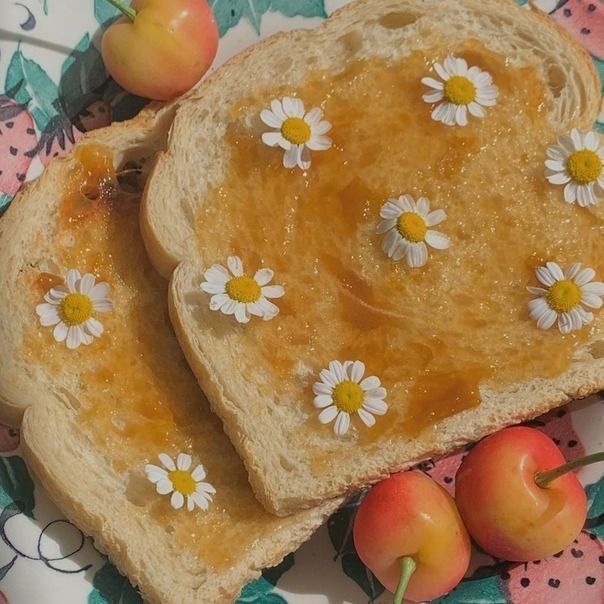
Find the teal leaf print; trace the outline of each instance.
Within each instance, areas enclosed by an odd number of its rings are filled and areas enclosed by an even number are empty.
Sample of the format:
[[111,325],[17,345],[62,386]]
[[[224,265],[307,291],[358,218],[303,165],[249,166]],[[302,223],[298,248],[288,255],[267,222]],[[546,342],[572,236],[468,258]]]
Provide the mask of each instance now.
[[324,0],[297,0],[293,2],[290,0],[272,0],[271,5],[271,10],[279,12],[288,17],[301,16],[309,18],[314,17],[326,18],[327,14],[325,10]]
[[48,15],[48,5],[47,0],[39,0],[39,1],[42,6],[43,11],[45,15]]
[[59,94],[66,114],[70,117],[75,117],[94,101],[98,98],[98,90],[106,83],[108,76],[105,70],[101,55],[97,48],[92,44],[89,34],[85,34],[65,61],[62,67],[59,89]]
[[103,567],[96,572],[93,581],[93,590],[88,597],[87,604],[143,604],[143,600],[138,593],[125,577],[120,574],[114,566],[107,562]]
[[237,25],[243,17],[250,23],[259,34],[262,16],[270,10],[279,12],[288,17],[298,16],[311,17],[326,17],[325,0],[298,0],[294,1],[288,0],[210,0],[210,4],[213,10],[218,24],[220,36],[224,35],[228,30]]
[[330,517],[327,525],[330,539],[336,551],[335,559],[340,558],[344,573],[357,583],[372,602],[386,590],[371,572],[363,564],[358,556],[354,547],[352,532],[356,510],[365,493],[360,493],[349,500],[340,510]]
[[594,535],[597,535],[600,539],[604,539],[604,476],[599,481],[586,487],[586,493],[588,498],[589,504],[587,519],[585,530]]
[[281,596],[279,594],[273,593],[274,587],[272,584],[263,577],[260,578],[247,584],[242,590],[240,595],[235,604],[287,604],[287,601]]
[[8,206],[12,200],[12,197],[5,193],[0,193],[0,216],[2,215],[4,211],[8,208]]
[[466,579],[463,581],[447,595],[437,600],[433,600],[433,604],[508,604],[508,599],[503,591],[500,579],[496,576],[486,576],[488,577],[477,579]]
[[112,6],[107,0],[94,0],[94,16],[98,23],[102,26],[106,26],[118,15],[119,11],[116,7]]
[[9,64],[5,84],[5,90],[10,91],[13,99],[18,103],[27,107],[40,131],[44,131],[51,119],[58,114],[58,90],[55,84],[41,67],[34,61],[26,58],[18,47],[13,55]]
[[35,506],[34,491],[34,485],[23,460],[17,456],[0,457],[0,509],[14,508],[12,515],[20,512],[33,519],[33,510]]

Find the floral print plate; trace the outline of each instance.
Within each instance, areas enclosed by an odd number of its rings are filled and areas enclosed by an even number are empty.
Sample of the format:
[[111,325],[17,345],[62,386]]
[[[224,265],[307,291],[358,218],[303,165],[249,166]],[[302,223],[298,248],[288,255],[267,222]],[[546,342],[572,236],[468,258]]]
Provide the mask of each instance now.
[[[116,12],[105,0],[0,0],[0,214],[9,204],[22,183],[37,176],[53,157],[66,152],[86,131],[136,114],[145,101],[128,95],[106,75],[98,49],[99,37]],[[33,480],[20,456],[18,431],[0,425],[0,604],[142,604],[139,594],[95,548],[91,540],[60,515],[39,484]],[[546,560],[522,564],[503,563],[475,550],[468,576],[453,592],[438,602],[453,604],[567,604],[573,600],[582,604],[604,603],[604,482],[602,465],[580,472],[589,497],[588,520],[580,537],[567,549]],[[261,578],[243,587],[238,604],[386,604],[392,598],[360,561],[352,544],[351,527],[360,496],[351,499],[304,547],[287,557],[278,567],[264,571]],[[221,41],[216,66],[243,48],[276,31],[314,26],[347,0],[210,0],[220,27]],[[569,460],[604,448],[604,395],[597,395],[551,413],[530,423],[553,437]],[[533,0],[531,9],[547,13],[579,40],[591,54],[600,73],[604,75],[604,3],[600,0]],[[453,493],[455,473],[465,451],[439,461],[422,463],[419,467]]]

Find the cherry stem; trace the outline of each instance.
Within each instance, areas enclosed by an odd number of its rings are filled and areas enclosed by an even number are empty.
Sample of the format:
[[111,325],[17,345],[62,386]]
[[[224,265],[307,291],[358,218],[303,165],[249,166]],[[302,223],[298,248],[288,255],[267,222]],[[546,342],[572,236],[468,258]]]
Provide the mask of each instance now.
[[412,557],[406,556],[399,560],[400,568],[400,577],[394,597],[393,604],[402,604],[407,587],[410,580],[417,567],[415,560]]
[[547,488],[551,482],[572,470],[594,463],[604,461],[604,450],[578,459],[567,463],[551,470],[538,472],[535,475],[535,483],[542,488]]
[[108,2],[119,10],[128,18],[133,22],[137,14],[134,9],[129,6],[125,4],[120,0],[105,0]]

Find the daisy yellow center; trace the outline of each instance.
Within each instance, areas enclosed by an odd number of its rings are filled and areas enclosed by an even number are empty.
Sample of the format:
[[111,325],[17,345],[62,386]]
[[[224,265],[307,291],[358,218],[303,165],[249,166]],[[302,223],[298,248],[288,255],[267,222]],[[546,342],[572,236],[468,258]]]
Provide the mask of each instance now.
[[92,316],[93,306],[91,298],[85,294],[77,293],[70,293],[60,302],[59,309],[61,319],[67,326],[73,326],[82,324]]
[[556,312],[561,313],[570,311],[580,303],[582,296],[581,289],[577,284],[570,280],[560,280],[553,284],[549,289],[546,297],[549,306]]
[[189,472],[180,470],[169,471],[168,476],[173,486],[174,490],[179,492],[185,496],[190,496],[196,491],[196,483]]
[[356,412],[362,407],[364,399],[364,394],[360,385],[349,380],[346,380],[336,385],[333,390],[332,399],[339,410],[350,414]]
[[476,87],[469,79],[463,76],[453,76],[444,83],[444,95],[448,101],[456,105],[467,105],[476,99]]
[[397,218],[397,230],[404,239],[413,243],[424,241],[427,231],[427,225],[424,219],[418,214],[414,212],[404,212]]
[[293,144],[299,145],[307,143],[310,139],[311,135],[311,130],[309,125],[302,118],[296,117],[288,117],[283,123],[281,127],[281,133],[287,141]]
[[231,278],[227,283],[225,287],[226,291],[230,298],[241,303],[252,303],[257,301],[261,296],[261,289],[257,282],[252,278],[246,275]]
[[568,172],[574,181],[583,184],[595,181],[602,173],[603,166],[602,161],[596,152],[589,150],[580,150],[572,153],[568,158],[566,164]]

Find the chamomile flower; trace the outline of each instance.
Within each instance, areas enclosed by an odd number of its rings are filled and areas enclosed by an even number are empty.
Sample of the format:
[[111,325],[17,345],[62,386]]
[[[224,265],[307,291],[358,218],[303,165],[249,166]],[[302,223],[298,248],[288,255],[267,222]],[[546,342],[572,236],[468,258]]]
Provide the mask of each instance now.
[[545,266],[537,267],[536,276],[538,280],[544,287],[527,287],[529,292],[538,296],[529,302],[529,311],[531,318],[537,322],[537,327],[545,330],[550,328],[557,320],[560,333],[566,334],[580,329],[593,320],[593,315],[587,308],[598,309],[603,305],[604,283],[592,281],[596,272],[591,268],[582,268],[581,263],[573,263],[564,271],[556,262],[547,262]]
[[601,146],[598,134],[592,131],[582,133],[576,129],[572,129],[570,134],[562,136],[557,143],[547,148],[546,170],[545,174],[548,181],[555,185],[564,185],[564,200],[569,203],[576,203],[582,207],[593,205],[599,201],[604,194],[604,147]]
[[433,230],[430,227],[440,224],[446,219],[446,213],[441,209],[430,211],[430,201],[424,197],[419,197],[416,203],[410,195],[406,194],[396,198],[390,199],[381,207],[380,215],[383,219],[378,225],[377,230],[378,234],[386,233],[382,243],[382,248],[389,258],[398,261],[404,258],[409,266],[413,268],[425,265],[428,259],[428,246],[440,250],[448,248],[450,244],[449,238],[441,232]]
[[275,98],[271,103],[271,109],[264,109],[260,115],[262,121],[267,125],[278,130],[273,132],[267,132],[262,135],[262,141],[270,147],[280,147],[285,151],[283,159],[284,167],[290,169],[298,166],[301,170],[306,170],[311,166],[310,151],[323,151],[329,149],[332,144],[331,139],[325,135],[331,128],[331,124],[323,119],[323,111],[319,108],[314,108],[307,112],[301,99],[291,97],[285,97],[280,100]]
[[441,80],[430,77],[424,77],[421,81],[432,90],[423,94],[423,100],[429,104],[438,103],[432,112],[431,118],[450,126],[457,125],[465,127],[468,123],[468,113],[475,117],[482,118],[486,113],[484,108],[496,105],[499,89],[494,85],[490,74],[476,66],[469,67],[464,59],[449,54],[442,63],[434,63],[434,70]]
[[203,465],[199,464],[191,472],[192,459],[190,455],[181,452],[176,459],[176,463],[168,454],[160,453],[159,458],[163,468],[149,463],[145,467],[145,472],[149,481],[156,485],[156,492],[162,495],[171,494],[170,503],[174,509],[181,509],[186,502],[187,511],[193,511],[196,506],[207,512],[212,496],[217,492],[211,484],[202,481],[206,478],[206,472]]
[[321,411],[318,418],[323,425],[334,421],[334,433],[339,436],[346,434],[350,426],[351,416],[356,413],[364,424],[369,428],[375,424],[375,415],[384,415],[388,408],[385,399],[387,392],[381,385],[380,380],[374,376],[363,378],[365,371],[365,365],[360,361],[348,361],[342,362],[336,360],[329,362],[329,367],[320,371],[320,381],[314,383],[313,390],[315,395],[314,406]]
[[35,308],[42,326],[54,326],[53,335],[57,342],[66,342],[67,349],[77,349],[81,344],[90,345],[95,337],[100,337],[104,330],[102,323],[93,316],[97,313],[108,312],[112,310],[112,301],[107,297],[110,289],[108,284],[103,282],[97,284],[94,275],[88,273],[83,276],[78,270],[71,269],[67,272],[64,284],[50,289],[44,296],[45,303],[40,304]]
[[244,273],[243,264],[240,258],[235,255],[227,258],[228,269],[218,264],[214,265],[204,273],[205,280],[200,286],[203,291],[212,295],[209,306],[212,311],[220,311],[226,315],[235,315],[236,320],[240,323],[248,323],[252,315],[268,320],[275,317],[279,312],[279,308],[268,299],[283,297],[285,290],[281,285],[268,285],[273,278],[274,274],[272,270],[265,268],[258,270],[252,277]]

